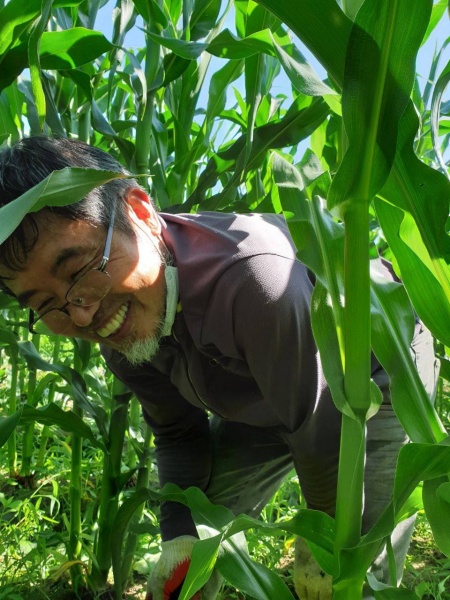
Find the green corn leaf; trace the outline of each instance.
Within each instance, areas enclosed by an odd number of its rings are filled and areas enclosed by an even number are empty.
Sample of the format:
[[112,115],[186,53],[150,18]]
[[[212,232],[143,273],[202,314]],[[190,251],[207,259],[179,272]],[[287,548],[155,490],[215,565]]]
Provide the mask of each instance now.
[[64,411],[53,402],[41,408],[37,408],[24,404],[19,411],[8,417],[4,418],[0,418],[0,446],[7,442],[9,437],[19,424],[24,423],[24,424],[36,421],[45,425],[58,427],[69,433],[76,433],[84,438],[88,439],[96,447],[104,449],[103,444],[99,443],[91,429],[83,420],[71,411]]
[[[62,70],[72,69],[91,62],[112,48],[111,44],[100,32],[92,31],[80,27],[70,29],[66,31],[44,32],[40,40],[39,49],[39,60],[41,69],[50,70]],[[22,42],[7,52],[7,59],[3,65],[0,75],[0,89],[4,89],[12,83],[22,72],[27,67],[28,61],[27,42]]]
[[273,47],[280,63],[293,86],[296,90],[307,95],[315,96],[336,95],[336,92],[327,85],[323,83],[298,49],[292,44],[283,47],[276,43],[272,34]]
[[27,423],[36,421],[45,425],[56,426],[69,433],[74,433],[90,441],[96,447],[104,449],[104,445],[98,441],[90,427],[77,415],[71,411],[64,411],[53,402],[41,408],[36,408],[26,405],[24,405],[21,415],[21,422]]
[[[282,600],[292,600],[293,596],[285,585],[275,573],[250,559],[244,550],[236,545],[230,538],[223,546],[224,552],[219,554],[217,558],[217,568],[221,575],[234,586],[253,597],[262,600],[272,600],[276,598]],[[199,489],[193,488],[183,491],[171,484],[166,484],[161,493],[164,498],[181,501],[189,506],[196,524],[205,524],[209,527],[218,530],[232,522],[235,518],[232,512],[224,507],[213,505]],[[229,533],[237,534],[242,529],[235,527]],[[209,545],[207,550],[211,551]]]
[[176,55],[188,60],[196,60],[207,48],[209,44],[198,42],[189,42],[175,38],[169,38],[149,32],[148,35],[151,39],[162,46],[171,50]]
[[103,54],[111,50],[113,46],[101,32],[91,30],[80,27],[76,27],[66,31],[48,32],[44,32],[41,40],[40,53],[41,67],[45,69],[55,70],[62,69],[72,69],[91,62]]
[[431,34],[435,29],[439,22],[443,16],[448,5],[448,0],[438,0],[433,6],[431,15],[426,32],[422,41],[422,46],[425,44]]
[[195,543],[192,552],[189,570],[184,582],[179,596],[179,600],[189,600],[199,590],[204,586],[209,579],[212,573],[216,563],[223,536],[222,534],[218,533],[205,539],[202,539]]
[[342,2],[342,7],[346,15],[353,21],[355,20],[357,13],[364,1],[365,0],[344,0],[343,4]]
[[[425,500],[425,487],[431,486],[432,494],[436,498],[435,490],[444,481],[443,476],[447,474],[450,457],[450,447],[433,444],[416,444],[412,443],[406,445],[400,450],[396,473],[393,499],[389,504],[377,522],[368,533],[357,547],[341,550],[339,555],[340,571],[339,575],[335,577],[334,585],[338,587],[345,587],[346,582],[363,577],[379,550],[381,544],[386,537],[390,535],[398,520],[399,515],[404,514],[405,507],[420,482],[424,480],[424,502]],[[443,520],[442,503],[436,510],[436,526],[440,527],[440,534],[439,539],[440,549],[445,553],[449,552],[448,543],[450,533],[447,503]]]
[[3,90],[0,95],[0,134],[5,140],[9,137],[11,137],[11,141],[16,141],[20,138],[21,124],[21,115],[15,102],[14,102],[20,94],[17,88],[17,83],[7,90]]
[[250,596],[259,600],[273,600],[275,597],[278,600],[293,600],[294,597],[279,576],[273,571],[262,565],[254,561],[244,552],[239,553],[232,551],[219,556],[217,560],[217,568],[221,575],[234,586]]
[[14,353],[16,357],[18,353],[18,339],[16,335],[9,329],[3,328],[5,327],[0,327],[0,346],[8,346]]
[[159,36],[151,35],[152,39],[171,50],[180,57],[186,60],[192,60],[198,58],[204,50],[216,56],[234,60],[247,59],[257,54],[262,53],[278,58],[284,70],[296,89],[308,95],[336,95],[335,91],[323,83],[302,55],[292,43],[282,47],[276,42],[270,28],[255,32],[244,39],[240,39],[226,29],[215,37],[209,44],[194,43],[172,38],[166,38]]
[[241,59],[248,58],[259,53],[264,53],[270,55],[275,55],[270,30],[266,28],[252,33],[241,39],[236,36],[227,29],[226,29],[218,35],[207,45],[206,50],[210,53],[220,58],[237,59]]
[[91,343],[85,340],[78,338],[73,338],[75,358],[79,361],[80,367],[80,372],[84,374],[88,367],[91,359],[93,347]]
[[182,14],[183,4],[183,0],[170,0],[170,2],[165,4],[165,9],[168,17],[172,23],[178,23],[180,19]]
[[447,86],[450,81],[450,61],[443,70],[435,84],[432,97],[431,110],[431,114],[430,118],[431,122],[431,128],[433,147],[435,153],[439,164],[444,174],[445,174],[450,178],[447,166],[445,163],[439,143],[439,120],[442,97]]
[[[281,148],[294,145],[309,136],[320,123],[326,118],[329,109],[325,102],[321,99],[314,100],[310,105],[305,108],[300,97],[291,106],[283,118],[276,122],[255,128],[252,151],[248,160],[247,169],[254,169],[260,166],[267,155],[268,151],[273,148]],[[219,207],[226,206],[230,201],[226,190],[208,202],[201,202],[202,197],[206,190],[214,186],[220,173],[230,171],[234,172],[233,181],[238,181],[242,174],[244,164],[237,168],[236,163],[245,147],[246,137],[243,135],[227,149],[221,152],[210,160],[205,170],[200,176],[197,188],[184,204],[185,209],[188,210],[195,204],[201,203],[203,210],[214,210]]]
[[61,170],[53,172],[37,185],[12,202],[0,208],[0,244],[6,240],[21,222],[28,212],[36,212],[47,206],[65,206],[79,201],[93,189],[113,179],[127,177],[119,173],[93,169],[73,168],[66,168]]
[[[273,165],[275,179],[286,219],[298,250],[298,256],[315,274],[320,283],[314,291],[312,301],[312,321],[314,334],[320,351],[325,375],[337,407],[349,416],[353,414],[345,399],[343,382],[342,301],[343,288],[344,240],[343,227],[335,222],[321,205],[319,199],[308,201],[305,181],[312,181],[310,190],[321,183],[321,168],[308,152],[303,162],[304,176],[292,165],[280,157],[275,157]],[[428,397],[411,358],[409,350],[414,328],[414,318],[406,295],[402,286],[380,276],[380,261],[371,261],[371,312],[372,344],[375,355],[390,376],[392,404],[402,424],[412,441],[428,443],[442,440],[446,431]]]
[[[448,199],[450,195],[450,186],[443,175],[426,166],[414,155],[413,144],[418,125],[418,119],[410,102],[400,120],[397,155],[390,175],[380,195],[385,199],[387,204],[392,204],[414,216],[416,235],[410,235],[404,240],[411,250],[398,245],[399,229],[391,226],[393,221],[399,222],[388,206],[382,217],[377,213],[388,242],[393,251],[402,274],[402,278],[417,313],[435,336],[443,341],[449,339],[450,274],[448,264],[450,253],[450,240],[445,231],[445,224],[448,217]],[[338,85],[343,85],[345,57],[352,24],[334,0],[257,0],[271,10],[291,28],[314,54]],[[420,256],[414,256],[418,236],[422,239],[427,257],[425,266]],[[420,287],[424,281],[434,302],[424,302],[420,290],[416,290],[416,284]]]
[[347,50],[342,103],[342,111],[349,146],[331,186],[328,201],[329,210],[343,217],[348,202],[369,202],[386,181],[395,158],[399,120],[408,102],[414,79],[414,61],[429,18],[431,8],[429,0],[417,0],[413,5],[407,0],[366,0],[357,15],[355,24],[351,31]]
[[132,496],[124,501],[119,508],[115,516],[111,531],[111,554],[112,566],[114,577],[114,588],[117,598],[122,598],[122,593],[121,567],[122,565],[122,547],[128,525],[132,517],[142,504],[150,498],[154,501],[160,495],[145,488],[139,488]]
[[[292,519],[275,523],[266,523],[245,515],[240,515],[230,522],[225,531],[226,538],[233,536],[240,532],[250,529],[258,530],[261,534],[273,536],[281,535],[282,531],[287,532],[292,535],[297,535],[303,537],[308,543],[317,561],[325,572],[332,574],[333,568],[334,526],[334,520],[325,513],[308,509],[300,509]],[[195,506],[195,500],[191,500],[190,506]]]
[[13,414],[7,417],[0,417],[0,447],[2,447],[8,440],[17,427],[20,421],[22,415],[23,407],[21,409]]
[[443,358],[445,357],[440,357],[440,376],[447,381],[450,381],[450,360]]
[[190,35],[190,39],[194,41],[207,36],[216,24],[221,8],[222,0],[195,0],[195,1],[189,22]]
[[[407,210],[403,210],[386,201],[376,198],[375,203],[376,213],[388,242],[400,267],[402,280],[407,290],[415,309],[429,330],[446,345],[450,345],[450,333],[448,325],[450,321],[450,268],[442,257],[438,247],[439,238],[435,237],[427,213],[434,212],[447,201],[446,191],[441,188],[446,179],[440,174],[434,171],[438,178],[430,177],[422,171],[427,168],[419,161],[414,160],[415,164],[410,166],[417,172],[403,170],[402,182],[412,194],[416,195],[418,202],[410,205]],[[401,188],[394,189],[391,182],[387,182],[390,190],[382,193],[384,197],[401,199]],[[408,181],[410,175],[416,180],[418,185],[426,188],[426,195],[419,198],[412,186],[413,182]],[[426,235],[426,248],[421,229]],[[413,220],[410,209],[418,219]],[[426,178],[420,178],[421,171]],[[434,254],[428,253],[431,248]],[[428,301],[431,296],[434,302]]]
[[173,53],[165,55],[163,62],[164,70],[164,79],[162,85],[166,86],[173,81],[179,78],[191,65],[192,60],[190,59],[184,58]]
[[[326,288],[319,282],[316,283],[311,301],[311,321],[315,340],[322,358],[322,365],[326,379],[329,385],[332,394],[333,400],[339,410],[351,417],[355,419],[355,414],[348,404],[345,396],[344,383],[344,375],[342,359],[337,361],[335,357],[340,357],[342,354],[337,333],[335,316],[334,312],[336,309]],[[336,308],[340,311],[343,308],[339,306]]]
[[448,484],[448,467],[450,459],[450,445],[427,445],[409,444],[400,451],[398,466],[398,476],[396,480],[394,494],[394,502],[400,503],[412,491],[411,487],[421,479],[424,481],[423,493],[424,505],[427,517],[432,527],[436,543],[443,553],[450,557],[450,504],[438,494],[440,486]]
[[148,23],[150,18],[148,5],[150,4],[145,0],[133,0],[133,3],[137,12],[141,15],[146,23]]
[[446,481],[445,481],[437,487],[437,495],[445,502],[450,504],[450,482]]
[[28,63],[30,72],[31,86],[32,91],[40,124],[41,131],[43,128],[46,116],[46,101],[41,79],[41,69],[39,57],[39,50],[41,37],[47,25],[51,12],[53,0],[42,0],[42,11],[39,18],[32,28],[30,34],[28,42]]
[[[245,58],[245,67],[244,74],[247,123],[245,133],[245,148],[242,158],[242,170],[248,172],[249,162],[253,147],[256,121],[262,99],[268,92],[276,72],[272,67],[273,61],[270,56],[266,56],[261,51]],[[256,3],[249,3],[247,7],[246,30],[246,36],[258,35],[262,31],[268,32],[272,26],[275,30],[276,19],[272,13]],[[262,195],[258,178],[253,178],[258,187],[255,191],[256,196]],[[235,183],[233,180],[230,184],[230,190],[234,188]],[[271,42],[270,32],[268,38]],[[256,186],[252,185],[252,189]]]
[[372,334],[372,344],[375,354],[390,378],[390,389],[394,410],[410,439],[416,442],[429,443],[440,441],[446,436],[446,432],[423,386],[410,354],[410,345],[414,328],[414,320],[405,291],[401,285],[394,282],[386,281],[382,276],[378,276],[375,267],[372,271],[371,306]]
[[[179,182],[187,178],[194,162],[203,154],[215,118],[219,116],[225,105],[227,89],[230,84],[243,73],[243,61],[228,61],[223,68],[218,71],[212,76],[209,90],[207,107],[204,122],[202,127],[198,133],[190,149],[186,139],[186,150],[180,161],[176,161],[168,178],[167,187],[169,191],[174,188],[170,195],[172,205],[182,200],[183,185]],[[174,123],[177,132],[180,126],[177,119],[174,118]]]
[[58,375],[55,373],[49,373],[37,381],[36,387],[33,392],[32,396],[28,400],[30,405],[34,407],[38,405],[39,401],[43,399],[45,390],[51,387],[52,384],[59,379]]
[[[42,0],[29,0],[25,3],[21,0],[10,0],[5,7],[0,10],[0,63],[5,59],[4,55],[8,48],[12,47],[33,20],[40,15],[42,7]],[[53,8],[66,7],[76,7],[84,0],[54,0],[53,4]]]
[[396,600],[394,599],[402,600],[418,600],[418,597],[415,592],[403,588],[391,587],[386,584],[379,582],[372,573],[367,573],[367,580],[373,591],[374,589],[375,600]]
[[227,91],[232,82],[236,80],[243,72],[243,65],[242,61],[230,60],[220,69],[213,74],[210,84],[208,94],[208,100],[205,119],[206,126],[212,126],[213,120],[220,115],[225,106]]
[[[441,444],[421,444],[411,443],[406,445],[400,450],[396,473],[393,499],[379,520],[363,539],[363,543],[368,544],[381,540],[393,530],[398,515],[403,513],[404,507],[420,482],[424,481],[424,488],[430,486],[430,491],[447,481],[444,477],[448,477],[448,468],[450,457],[450,446]],[[439,521],[446,540],[449,533],[448,529],[449,520]],[[447,553],[448,547],[444,546],[443,552]],[[424,505],[426,506],[425,498],[427,493],[424,493]],[[432,480],[436,480],[434,484],[429,484]]]
[[[107,3],[107,0],[83,0],[81,4],[77,9],[73,8],[71,11],[72,15],[72,19],[74,23],[83,23],[84,26],[90,29],[94,28],[96,18],[97,18],[99,10]],[[67,8],[66,10],[67,14],[69,11]]]
[[346,51],[352,25],[352,21],[346,16],[335,0],[255,0],[260,4],[264,6],[271,11],[297,35],[313,53],[336,82],[342,85],[344,71]]
[[103,408],[93,404],[88,400],[86,390],[86,385],[81,375],[73,369],[61,364],[53,364],[44,360],[31,342],[20,342],[18,345],[20,354],[31,368],[56,373],[62,377],[69,385],[74,400],[80,408],[81,408],[88,414],[93,417],[104,440],[109,439],[106,428],[107,420],[107,415]]
[[402,588],[396,588],[392,587],[383,590],[375,591],[375,600],[418,600],[419,598],[415,592]]
[[91,100],[92,98],[91,79],[88,73],[84,72],[80,69],[76,69],[72,70],[68,70],[65,72],[65,76],[74,82],[78,88],[82,91],[87,100]]
[[434,539],[437,545],[444,554],[448,557],[450,556],[450,485],[448,475],[429,480],[424,483],[423,490],[423,500],[427,518],[432,529]]
[[158,0],[147,0],[147,3],[149,11],[149,17],[148,24],[158,30],[165,30],[168,26],[168,22],[167,17]]
[[290,520],[273,524],[263,522],[246,515],[235,517],[233,513],[225,507],[212,504],[203,492],[197,488],[190,488],[183,490],[172,484],[166,484],[161,492],[161,496],[165,499],[180,502],[189,507],[197,525],[204,525],[215,530],[224,532],[224,539],[232,538],[238,533],[251,529],[256,529],[266,535],[279,535],[282,530],[294,535],[300,535],[310,543],[316,558],[325,572],[332,573],[334,534],[334,520],[323,512],[306,509],[300,510],[294,518]]

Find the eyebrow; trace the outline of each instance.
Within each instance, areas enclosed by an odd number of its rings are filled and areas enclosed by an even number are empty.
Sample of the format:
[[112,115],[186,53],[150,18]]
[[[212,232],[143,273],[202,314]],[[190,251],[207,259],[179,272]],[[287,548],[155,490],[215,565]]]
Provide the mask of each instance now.
[[[56,257],[50,269],[50,273],[54,276],[56,276],[59,270],[68,260],[86,253],[89,249],[89,247],[83,246],[75,246],[63,249],[62,249]],[[37,289],[31,289],[17,295],[16,298],[21,306],[26,307],[29,301],[38,291]]]

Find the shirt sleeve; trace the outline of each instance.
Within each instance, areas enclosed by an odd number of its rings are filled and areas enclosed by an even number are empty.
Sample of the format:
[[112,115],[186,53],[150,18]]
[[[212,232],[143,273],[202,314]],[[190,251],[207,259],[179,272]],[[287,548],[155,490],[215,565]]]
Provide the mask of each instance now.
[[[160,373],[150,365],[134,368],[108,350],[104,353],[108,366],[112,372],[127,385],[141,403],[144,417],[154,434],[158,474],[161,487],[167,483],[176,483],[182,490],[194,485],[204,491],[209,481],[211,467],[211,443],[208,416],[205,411],[189,404],[171,383],[168,377]],[[176,502],[163,502],[161,506],[160,524],[163,540],[166,541],[182,535],[198,535],[188,507]]]

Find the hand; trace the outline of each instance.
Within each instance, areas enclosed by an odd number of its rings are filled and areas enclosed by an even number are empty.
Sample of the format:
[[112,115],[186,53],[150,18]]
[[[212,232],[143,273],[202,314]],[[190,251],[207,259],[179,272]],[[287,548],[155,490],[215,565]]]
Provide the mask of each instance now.
[[[147,587],[147,593],[146,600],[176,600],[178,596],[190,565],[190,560],[192,549],[197,538],[190,536],[182,536],[166,542],[162,542],[162,552],[160,558],[151,574]],[[192,600],[215,600],[221,581],[214,571],[213,574],[207,584],[192,597]]]
[[332,580],[331,576],[325,573],[321,568],[311,553],[305,541],[301,538],[297,536],[295,546],[294,583],[296,592],[300,600],[332,600]]

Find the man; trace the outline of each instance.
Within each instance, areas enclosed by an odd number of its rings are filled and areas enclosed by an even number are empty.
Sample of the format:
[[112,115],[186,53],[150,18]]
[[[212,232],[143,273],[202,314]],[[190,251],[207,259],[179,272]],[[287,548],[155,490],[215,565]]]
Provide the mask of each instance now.
[[[193,485],[205,491],[212,501],[229,507],[233,512],[257,515],[294,465],[308,506],[334,515],[341,415],[334,407],[311,330],[309,305],[315,277],[296,259],[296,250],[282,217],[271,215],[246,215],[212,213],[180,215],[157,214],[147,194],[132,180],[118,180],[96,189],[75,205],[30,214],[0,248],[0,279],[3,289],[31,309],[30,327],[33,332],[43,324],[55,332],[100,343],[107,365],[140,399],[145,419],[154,432],[160,483],[173,482],[184,488]],[[2,205],[12,201],[54,171],[70,165],[120,171],[124,169],[104,152],[74,141],[41,137],[24,140],[0,156],[0,196]],[[389,498],[398,449],[407,441],[389,405],[387,376],[373,359],[373,376],[386,396],[383,409],[368,425],[365,528],[374,522]],[[149,599],[167,599],[183,581],[197,532],[187,508],[167,501],[161,509],[162,556],[149,583]],[[298,580],[301,598],[331,598],[331,586],[302,546]],[[418,327],[414,344],[423,348],[415,353],[419,370],[430,393],[434,386],[433,353],[429,335]],[[412,523],[394,540],[400,573]],[[215,593],[205,588],[203,598],[215,598]]]

